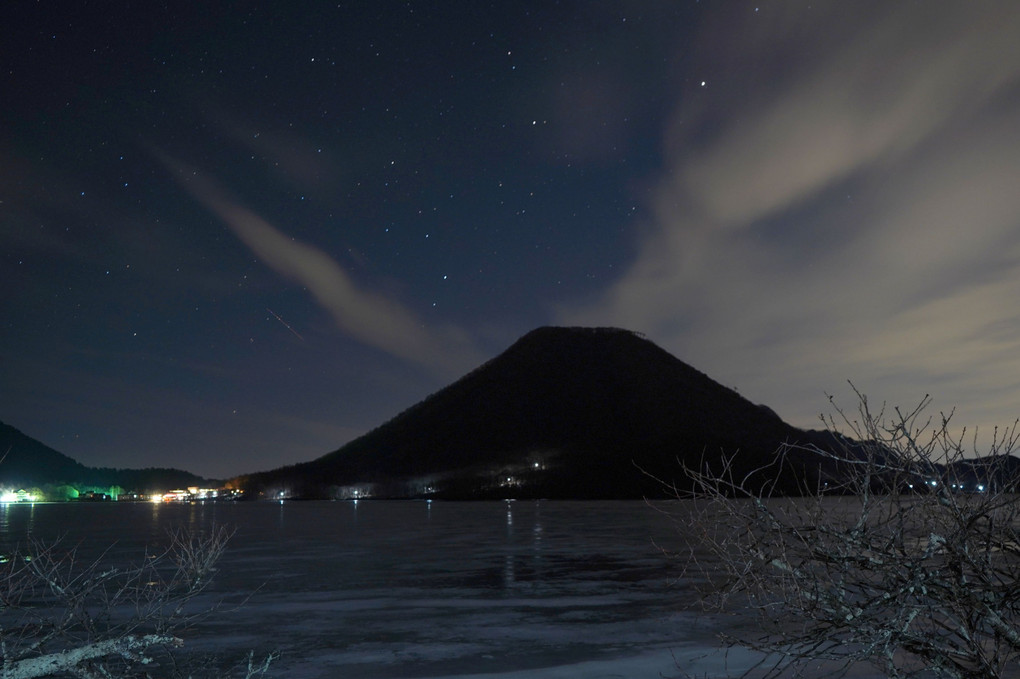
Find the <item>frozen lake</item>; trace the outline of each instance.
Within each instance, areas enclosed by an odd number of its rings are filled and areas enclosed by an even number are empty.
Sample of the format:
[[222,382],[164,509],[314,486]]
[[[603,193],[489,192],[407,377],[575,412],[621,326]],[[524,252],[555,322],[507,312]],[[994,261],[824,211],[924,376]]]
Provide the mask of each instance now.
[[683,671],[698,677],[736,676],[751,660],[715,651],[714,621],[683,610],[695,595],[689,585],[674,580],[680,569],[656,547],[677,544],[669,519],[643,502],[359,502],[328,503],[80,504],[0,505],[0,542],[5,550],[28,537],[79,546],[82,557],[109,549],[108,558],[139,557],[145,546],[163,542],[170,527],[206,528],[216,523],[236,530],[205,599],[230,604],[218,615],[185,634],[186,648],[236,661],[250,650],[280,653],[271,675],[306,679],[349,677],[364,679],[436,677],[541,678],[677,677]]

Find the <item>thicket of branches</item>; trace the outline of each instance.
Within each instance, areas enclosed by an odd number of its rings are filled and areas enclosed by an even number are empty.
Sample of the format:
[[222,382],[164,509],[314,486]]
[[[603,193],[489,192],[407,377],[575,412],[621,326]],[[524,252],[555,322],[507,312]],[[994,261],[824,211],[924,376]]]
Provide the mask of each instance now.
[[746,493],[741,479],[687,470],[697,481],[691,515],[677,514],[686,550],[687,575],[700,581],[705,605],[712,611],[752,611],[758,615],[749,632],[725,638],[726,643],[761,651],[765,660],[752,670],[756,676],[807,676],[823,663],[828,676],[839,675],[862,663],[870,663],[890,678],[929,677],[984,679],[1020,676],[1020,508],[1014,486],[1003,483],[1016,467],[1017,426],[995,433],[981,464],[974,464],[976,437],[969,446],[966,432],[952,433],[948,416],[926,417],[927,397],[912,411],[871,412],[867,399],[858,393],[859,409],[853,416],[838,409],[824,420],[838,444],[834,450],[811,449],[823,474],[802,498],[770,497],[767,490]]
[[[147,553],[139,563],[123,567],[104,565],[103,560],[82,562],[74,549],[64,549],[62,545],[33,542],[6,556],[0,566],[0,679],[24,679],[53,676],[70,676],[88,679],[103,677],[189,676],[192,669],[184,664],[178,650],[184,644],[180,633],[215,609],[208,606],[194,606],[196,598],[203,592],[231,534],[222,527],[201,535],[179,530],[170,532],[168,545],[156,552]],[[250,655],[240,672],[248,678],[265,674],[272,657],[258,661]]]

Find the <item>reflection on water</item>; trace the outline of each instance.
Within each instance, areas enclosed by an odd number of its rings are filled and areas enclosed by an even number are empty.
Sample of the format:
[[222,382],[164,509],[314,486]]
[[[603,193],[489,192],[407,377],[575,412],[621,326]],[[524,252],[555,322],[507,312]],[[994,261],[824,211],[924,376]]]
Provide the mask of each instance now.
[[[15,503],[0,503],[0,544],[6,552],[13,547],[26,542],[33,537],[36,517],[36,503],[22,502]],[[17,540],[6,540],[7,535],[18,536]]]

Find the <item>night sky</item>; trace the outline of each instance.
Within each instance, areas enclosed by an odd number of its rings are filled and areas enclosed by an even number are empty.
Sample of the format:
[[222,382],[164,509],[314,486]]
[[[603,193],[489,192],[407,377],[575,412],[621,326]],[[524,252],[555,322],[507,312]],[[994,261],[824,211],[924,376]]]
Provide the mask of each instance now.
[[797,426],[816,426],[830,395],[853,409],[849,379],[874,402],[913,406],[927,393],[961,425],[979,426],[985,441],[1020,410],[1020,2],[758,1],[479,2],[71,3],[14,0],[0,15],[0,419],[89,466],[172,466],[220,477],[313,459],[362,434],[506,348],[519,336],[542,324],[628,327]]

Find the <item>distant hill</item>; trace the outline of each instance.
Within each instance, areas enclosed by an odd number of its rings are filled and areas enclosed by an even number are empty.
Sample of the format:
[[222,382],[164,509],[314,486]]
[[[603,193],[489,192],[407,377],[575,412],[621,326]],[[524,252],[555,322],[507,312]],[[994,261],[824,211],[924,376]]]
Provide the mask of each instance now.
[[[236,479],[238,483],[265,492],[309,497],[370,495],[393,497],[452,497],[633,498],[664,493],[663,483],[686,485],[681,463],[702,469],[706,463],[718,470],[723,456],[733,455],[733,472],[740,477],[774,461],[781,443],[818,441],[819,433],[804,432],[785,423],[769,408],[752,403],[633,332],[617,329],[544,327],[528,333],[500,355],[367,434],[314,461]],[[777,468],[752,476],[752,484],[778,478],[781,490],[796,493],[800,482],[818,473],[819,461],[806,453],[796,453],[781,473]]]
[[117,469],[88,467],[23,433],[10,425],[0,422],[0,485],[9,488],[57,486],[66,485],[78,487],[107,487],[118,486],[127,491],[163,490],[198,485],[206,485],[208,481],[188,472],[175,469]]
[[995,490],[1016,493],[1020,487],[1020,459],[1013,455],[1002,455],[1000,456],[958,460],[945,467],[938,465],[945,483],[956,484],[964,490],[973,491]]
[[11,426],[0,422],[0,481],[10,485],[36,485],[61,480],[84,478],[91,472],[86,466],[32,438]]

